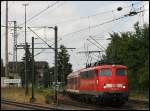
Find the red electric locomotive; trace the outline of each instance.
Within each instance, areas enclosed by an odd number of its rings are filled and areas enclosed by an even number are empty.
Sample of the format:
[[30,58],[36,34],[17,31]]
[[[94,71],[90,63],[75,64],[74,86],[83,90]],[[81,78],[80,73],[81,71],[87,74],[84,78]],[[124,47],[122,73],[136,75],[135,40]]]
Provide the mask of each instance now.
[[128,99],[128,82],[127,71],[127,67],[122,65],[103,65],[101,66],[95,66],[87,68],[82,69],[78,71],[72,73],[67,76],[67,93],[72,96],[77,97],[77,98],[85,101],[89,101],[101,103],[114,103],[118,102],[121,104],[125,103]]

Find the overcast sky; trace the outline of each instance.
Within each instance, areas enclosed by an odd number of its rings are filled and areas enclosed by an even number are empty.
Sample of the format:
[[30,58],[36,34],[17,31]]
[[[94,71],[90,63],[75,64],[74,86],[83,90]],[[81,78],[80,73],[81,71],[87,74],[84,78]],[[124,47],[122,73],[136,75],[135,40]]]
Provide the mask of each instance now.
[[[26,3],[30,4],[27,7],[27,27],[31,27],[46,26],[52,27],[56,25],[58,26],[58,35],[59,45],[62,44],[69,48],[77,48],[74,50],[67,50],[71,56],[70,61],[73,65],[73,69],[74,71],[84,67],[88,57],[84,54],[80,54],[76,52],[88,50],[100,50],[98,47],[94,46],[91,42],[93,42],[88,36],[93,36],[93,38],[100,43],[106,49],[109,42],[108,37],[109,39],[109,33],[115,32],[119,32],[132,31],[133,29],[133,24],[135,24],[138,20],[142,26],[143,23],[149,23],[149,1],[9,1],[9,21],[17,21],[17,25],[23,27],[22,29],[17,29],[18,35],[18,43],[24,43],[24,8],[22,4]],[[54,55],[53,50],[47,49],[49,50],[44,50],[40,53],[42,50],[35,50],[35,54],[39,53],[39,55],[35,56],[35,61],[47,61],[51,67],[54,63]],[[42,38],[47,41],[48,44],[52,45],[54,41],[54,31],[46,28],[33,28],[34,31]],[[128,17],[105,24],[99,25],[103,23],[122,16],[129,13],[132,9],[139,10],[141,6],[143,8],[140,10],[147,9],[143,13],[130,17]],[[1,58],[5,61],[5,28],[1,27]],[[13,30],[9,29],[9,61],[13,61],[13,40],[12,31]],[[3,26],[5,26],[5,6],[6,2],[4,0],[1,4],[1,26]],[[27,29],[27,42],[31,43],[31,37],[35,37],[37,36]],[[24,54],[24,50],[18,50],[18,60],[20,61]],[[98,59],[98,54],[93,54],[91,61],[93,62]],[[36,44],[35,47],[47,47],[47,44]],[[44,43],[40,39],[36,39],[35,42],[38,43]],[[119,7],[123,7],[122,11],[115,10]],[[13,26],[13,24],[9,22],[9,26]],[[45,9],[42,13],[39,12]],[[134,4],[132,8],[132,3]],[[90,42],[87,39],[90,39]],[[33,17],[33,19],[29,19]],[[40,13],[39,15],[36,14]],[[37,15],[36,17],[33,16]]]

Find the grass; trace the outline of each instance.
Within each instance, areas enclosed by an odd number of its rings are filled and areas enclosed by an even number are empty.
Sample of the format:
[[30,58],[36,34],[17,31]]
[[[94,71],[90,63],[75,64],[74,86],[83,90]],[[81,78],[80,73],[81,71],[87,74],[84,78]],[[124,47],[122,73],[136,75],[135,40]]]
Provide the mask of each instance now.
[[142,99],[148,101],[149,101],[149,91],[139,91],[133,90],[135,91],[130,91],[130,93],[129,97],[135,99],[133,98],[138,99]]
[[[31,89],[29,89],[29,95],[25,96],[25,90],[22,88],[16,88],[12,87],[14,88],[1,88],[1,98],[10,99],[15,100],[21,102],[30,102],[31,94]],[[48,89],[35,89],[35,93],[36,103],[45,104],[46,98],[48,95],[53,96],[53,90],[51,89],[46,88]]]
[[[1,88],[1,98],[3,98],[15,100],[21,102],[29,102],[31,97],[31,87],[29,90],[29,95],[25,96],[25,90],[22,88],[16,88],[12,87],[14,88]],[[48,99],[45,99],[49,96],[54,96],[54,90],[53,92],[52,88],[37,88],[36,87],[35,92],[36,103],[45,104],[46,100]],[[129,98],[134,99],[142,99],[148,101],[149,101],[149,91],[146,92],[145,90],[145,92],[141,91],[142,92],[136,91],[130,91],[130,93]],[[53,103],[53,102],[52,98],[49,102],[49,103]]]

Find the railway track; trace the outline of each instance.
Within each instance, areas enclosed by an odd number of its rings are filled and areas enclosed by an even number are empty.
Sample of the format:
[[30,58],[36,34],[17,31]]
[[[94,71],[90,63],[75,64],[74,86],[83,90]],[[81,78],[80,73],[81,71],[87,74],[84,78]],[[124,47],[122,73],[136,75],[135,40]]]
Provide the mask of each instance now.
[[37,104],[23,103],[10,100],[2,99],[1,102],[1,104],[4,104],[14,106],[28,109],[33,110],[61,110],[59,108],[51,107],[41,105]]
[[[78,101],[67,96],[66,97],[70,99],[63,98],[65,99],[59,99],[59,103],[61,104],[72,105],[79,107],[80,107],[96,110],[127,110],[142,109],[149,109],[149,101],[136,100],[132,99],[131,99],[126,103],[122,106],[104,106],[97,104],[86,103]],[[62,94],[60,98],[63,97]]]
[[75,102],[59,101],[60,104],[69,105],[69,106],[72,105],[73,106],[85,108],[91,110],[118,110],[123,109],[121,110],[126,109],[130,109],[128,108],[122,108],[110,107],[106,106],[108,107],[104,106],[99,106],[85,103]]
[[[12,108],[13,107],[14,110],[18,109],[21,108],[19,109],[30,110],[91,110],[89,108],[85,108],[77,106],[73,104],[62,104],[64,103],[60,104],[56,104],[47,106],[43,105],[45,106],[37,104],[23,103],[10,100],[8,100],[2,99],[1,102],[1,104],[8,105],[5,107],[9,106],[9,107],[8,109],[12,109]],[[11,106],[12,106],[11,108],[10,105]]]
[[[3,99],[1,100],[1,104],[5,104],[14,106],[28,109],[33,110],[63,110],[70,109],[68,110],[72,109],[89,110],[124,110],[143,109],[149,110],[149,102],[147,101],[135,100],[131,99],[124,105],[120,107],[115,106],[111,107],[113,106],[101,106],[97,104],[85,103],[78,101],[75,100],[70,98],[71,97],[59,95],[58,101],[58,105],[54,106],[45,106],[37,104],[23,103],[18,102],[10,100],[5,100]],[[62,97],[66,97],[62,99],[61,99]],[[68,98],[70,99],[67,99]]]
[[142,104],[149,105],[149,101],[140,100],[136,99],[129,99],[129,102],[133,104]]
[[126,105],[122,107],[118,107],[108,106],[104,106],[96,104],[87,103],[78,101],[78,100],[70,98],[71,97],[65,96],[64,97],[66,98],[62,99],[60,98],[64,96],[60,95],[62,96],[58,95],[60,96],[59,99],[59,104],[72,105],[77,106],[75,107],[79,107],[95,110],[118,110],[122,109],[120,110],[128,109],[128,110],[132,108],[130,108]]
[[145,110],[149,110],[149,101],[145,101],[136,99],[129,99],[128,104],[130,105],[127,105],[133,108],[131,109],[138,109]]

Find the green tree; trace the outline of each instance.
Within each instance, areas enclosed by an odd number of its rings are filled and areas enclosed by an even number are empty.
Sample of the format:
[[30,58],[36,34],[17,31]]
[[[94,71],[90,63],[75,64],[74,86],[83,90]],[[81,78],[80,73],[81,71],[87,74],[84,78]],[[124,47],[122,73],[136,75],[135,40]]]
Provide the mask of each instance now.
[[68,53],[68,51],[67,51],[65,46],[61,45],[60,47],[60,51],[58,53],[58,81],[64,82],[65,85],[67,81],[67,75],[72,72],[72,66],[70,62],[69,64],[69,59],[70,55]]
[[1,77],[4,77],[5,75],[5,68],[3,63],[3,59],[1,57]]
[[48,65],[45,65],[44,70],[43,83],[45,88],[47,88],[50,84],[50,70]]
[[[31,83],[32,80],[32,56],[30,52],[29,47],[26,48],[26,54],[24,54],[24,57],[22,59],[24,64],[24,67],[25,67],[25,57],[28,57],[26,58],[26,72],[27,72],[26,78],[27,77],[27,84]],[[24,68],[24,70],[22,71],[22,77],[21,77],[22,78],[22,81],[24,85],[24,82],[25,82],[25,68]],[[28,45],[28,44],[27,44]],[[26,56],[25,56],[26,55]]]
[[145,24],[141,27],[138,22],[134,25],[134,30],[136,31],[128,32],[116,33],[110,34],[111,40],[110,44],[108,46],[106,51],[106,55],[104,56],[104,60],[110,60],[115,64],[120,64],[128,66],[128,71],[129,83],[130,89],[138,90],[140,91],[149,89],[149,25]]
[[51,86],[53,81],[54,83],[54,67],[50,67],[49,69],[50,77],[50,84]]
[[[70,55],[68,53],[68,51],[67,51],[65,46],[63,45],[60,46],[60,51],[58,53],[58,77],[57,77],[59,82],[63,82],[64,84],[62,85],[66,85],[67,81],[67,75],[72,72],[72,64],[70,63],[69,62]],[[50,70],[50,79],[51,83],[54,82],[55,79],[54,70],[55,67],[51,67]]]

